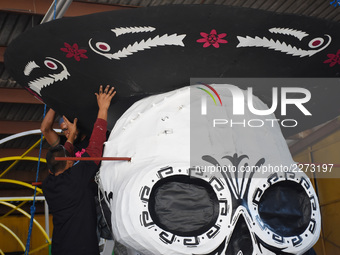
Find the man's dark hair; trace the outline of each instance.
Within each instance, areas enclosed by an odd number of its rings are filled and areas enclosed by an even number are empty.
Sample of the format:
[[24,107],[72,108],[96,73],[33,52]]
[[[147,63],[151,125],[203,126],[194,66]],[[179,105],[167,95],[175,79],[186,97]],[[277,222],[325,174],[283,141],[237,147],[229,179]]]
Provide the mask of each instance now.
[[54,174],[61,170],[63,170],[66,166],[66,161],[57,161],[56,162],[55,157],[67,157],[69,153],[66,150],[61,144],[51,148],[47,153],[46,157],[47,165],[50,171]]

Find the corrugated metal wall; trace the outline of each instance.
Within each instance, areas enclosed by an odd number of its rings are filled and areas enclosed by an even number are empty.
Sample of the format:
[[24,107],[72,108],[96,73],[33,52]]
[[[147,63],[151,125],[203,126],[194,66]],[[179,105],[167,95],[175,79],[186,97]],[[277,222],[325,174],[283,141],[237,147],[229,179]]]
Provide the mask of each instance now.
[[[103,4],[117,5],[144,6],[142,7],[175,4],[221,4],[225,5],[246,7],[265,10],[277,12],[290,13],[305,15],[313,17],[323,18],[335,21],[340,21],[340,14],[338,9],[330,4],[331,0],[260,0],[87,0],[86,2],[100,3]],[[79,2],[84,2],[80,0]]]

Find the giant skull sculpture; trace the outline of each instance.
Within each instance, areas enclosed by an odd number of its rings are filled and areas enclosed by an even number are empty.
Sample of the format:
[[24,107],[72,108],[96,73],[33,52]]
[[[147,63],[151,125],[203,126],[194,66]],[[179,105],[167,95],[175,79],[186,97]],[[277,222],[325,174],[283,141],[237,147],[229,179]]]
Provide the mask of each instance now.
[[[315,192],[307,176],[300,171],[292,159],[285,141],[276,122],[257,127],[234,125],[212,126],[214,114],[200,115],[202,91],[192,86],[144,99],[134,104],[119,120],[115,126],[105,147],[104,156],[132,156],[131,162],[102,162],[100,173],[101,184],[112,212],[112,227],[116,240],[143,254],[283,254],[302,254],[312,247],[319,237],[320,227],[320,214],[318,202]],[[222,106],[208,105],[208,110],[234,119],[234,123],[242,121],[232,116],[232,99],[229,85],[215,86],[221,98]],[[256,109],[269,109],[258,98],[253,96],[253,104]],[[253,114],[246,111],[243,117],[247,121],[255,118]],[[272,114],[268,116],[256,116],[256,119],[276,119]],[[198,118],[193,112],[197,110]]]

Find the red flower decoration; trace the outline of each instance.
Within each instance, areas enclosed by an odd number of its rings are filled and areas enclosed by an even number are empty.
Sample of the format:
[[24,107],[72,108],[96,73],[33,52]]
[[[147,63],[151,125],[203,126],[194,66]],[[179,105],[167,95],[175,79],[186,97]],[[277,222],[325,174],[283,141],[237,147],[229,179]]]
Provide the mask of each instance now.
[[217,34],[216,30],[214,29],[212,30],[211,30],[210,34],[209,34],[202,32],[200,34],[203,38],[198,39],[197,42],[202,43],[204,43],[203,47],[205,48],[211,46],[209,45],[213,45],[215,48],[219,48],[219,43],[227,43],[228,41],[220,38],[224,38],[227,34],[225,33]]
[[66,43],[64,43],[64,46],[67,48],[60,48],[60,50],[67,53],[66,57],[69,58],[75,57],[76,61],[80,61],[81,58],[87,59],[88,57],[85,55],[83,54],[87,52],[87,50],[81,49],[80,50],[78,46],[75,42],[72,47],[70,44]]
[[326,60],[322,63],[330,63],[330,65],[328,66],[332,67],[337,64],[340,64],[340,49],[339,49],[336,54],[327,54],[327,57],[330,58]]

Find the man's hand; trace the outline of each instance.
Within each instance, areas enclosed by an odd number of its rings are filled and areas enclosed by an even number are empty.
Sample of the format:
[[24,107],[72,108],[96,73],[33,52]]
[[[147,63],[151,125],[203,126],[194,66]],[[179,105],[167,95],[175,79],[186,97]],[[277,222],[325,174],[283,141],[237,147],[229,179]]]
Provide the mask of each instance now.
[[99,89],[99,93],[100,94],[96,93],[95,94],[97,98],[97,101],[99,109],[98,114],[98,118],[103,118],[101,119],[107,120],[107,112],[111,102],[111,100],[116,93],[116,91],[114,91],[114,87],[111,87],[111,90],[109,85],[107,85],[103,93],[103,86],[101,85]]
[[76,138],[78,134],[77,123],[78,119],[76,117],[73,122],[73,123],[68,120],[64,115],[63,118],[67,126],[68,131],[69,133],[67,137],[67,141],[71,142],[73,145],[73,143]]
[[96,93],[95,94],[97,98],[97,102],[100,110],[101,109],[106,110],[109,108],[111,100],[116,93],[116,91],[114,91],[114,87],[111,87],[111,90],[109,85],[107,85],[103,93],[103,86],[101,85],[100,84],[99,93],[100,94]]

